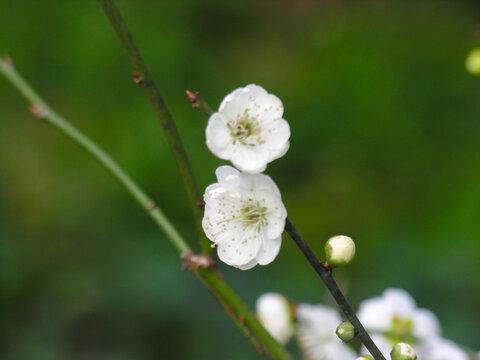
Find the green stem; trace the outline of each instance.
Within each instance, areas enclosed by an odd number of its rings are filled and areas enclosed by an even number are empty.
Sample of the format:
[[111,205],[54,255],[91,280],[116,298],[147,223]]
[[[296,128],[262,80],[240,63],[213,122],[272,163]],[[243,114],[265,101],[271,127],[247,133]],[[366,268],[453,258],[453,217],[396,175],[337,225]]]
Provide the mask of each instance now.
[[[176,230],[168,219],[145,192],[133,181],[107,153],[85,135],[73,126],[65,119],[53,111],[41,97],[31,88],[15,70],[9,60],[0,59],[0,71],[31,104],[31,109],[34,114],[56,128],[86,151],[112,174],[127,190],[148,213],[159,227],[164,231],[167,237],[176,249],[182,254],[191,251],[182,237]],[[238,296],[220,276],[214,269],[200,267],[194,272],[215,295],[234,322],[244,334],[248,336],[250,342],[259,350],[263,349],[275,359],[291,359],[289,353],[277,342],[270,335],[255,318],[253,314]]]
[[202,199],[202,194],[199,190],[192,168],[172,116],[168,109],[148,68],[134,40],[132,35],[117,8],[112,0],[99,0],[101,7],[112,25],[130,60],[134,70],[134,79],[141,87],[152,106],[165,134],[169,146],[175,160],[186,190],[195,220],[197,232],[201,243],[202,251],[208,253],[212,252],[211,243],[205,236],[201,224],[203,213],[202,209],[199,205]]
[[162,230],[163,230],[172,244],[181,252],[190,250],[188,246],[170,222],[163,213],[148,196],[125,172],[110,156],[95,143],[49,107],[43,100],[23,79],[15,70],[13,66],[7,62],[2,60],[0,63],[0,70],[32,105],[31,109],[34,114],[59,130],[68,137],[89,153],[115,177],[119,181],[120,181],[131,194],[148,213]]

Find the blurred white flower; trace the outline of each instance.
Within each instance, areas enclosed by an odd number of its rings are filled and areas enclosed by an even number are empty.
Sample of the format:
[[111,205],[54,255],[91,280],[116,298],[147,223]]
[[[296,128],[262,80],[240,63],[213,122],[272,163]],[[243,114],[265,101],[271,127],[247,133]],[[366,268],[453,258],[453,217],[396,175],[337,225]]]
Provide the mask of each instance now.
[[279,343],[284,344],[288,342],[293,334],[294,329],[292,315],[288,300],[283,295],[276,293],[265,293],[257,299],[256,306],[256,312],[260,322],[266,329]]
[[230,166],[220,166],[216,171],[218,182],[207,187],[204,197],[205,203],[205,210],[202,225],[207,236],[217,247],[218,256],[223,262],[244,270],[249,269],[258,264],[265,265],[273,261],[279,251],[281,244],[281,235],[284,229],[287,212],[282,202],[280,193],[276,185],[269,176],[262,174],[250,174],[242,173]]
[[358,317],[366,329],[370,331],[384,333],[392,333],[397,336],[414,336],[420,340],[432,336],[438,336],[440,333],[440,325],[435,315],[430,311],[426,309],[419,309],[412,298],[405,290],[391,288],[384,291],[382,297],[377,297],[363,301],[360,305],[358,313]]
[[439,337],[431,337],[425,341],[420,344],[417,350],[418,355],[419,359],[424,360],[469,360],[469,356],[457,345],[453,342],[449,340]]
[[233,165],[242,171],[252,173],[258,173],[264,171],[268,163],[284,155],[289,147],[290,128],[287,121],[283,119],[283,104],[275,95],[269,94],[261,87],[252,84],[242,88],[238,88],[224,98],[217,112],[210,116],[206,130],[206,143],[211,152],[222,159],[231,161]]
[[327,306],[321,305],[316,305],[300,304],[296,310],[296,317],[298,321],[298,329],[297,333],[300,346],[308,359],[317,360],[353,360],[358,357],[352,350],[337,337],[335,332],[338,325],[342,320],[337,311]]

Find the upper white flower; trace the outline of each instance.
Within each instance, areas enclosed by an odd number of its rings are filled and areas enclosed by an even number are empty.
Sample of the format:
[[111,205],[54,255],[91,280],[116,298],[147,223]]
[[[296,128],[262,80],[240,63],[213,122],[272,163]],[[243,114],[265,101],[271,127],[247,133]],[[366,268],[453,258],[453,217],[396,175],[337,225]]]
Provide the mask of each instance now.
[[420,345],[417,350],[419,359],[424,360],[468,360],[469,356],[457,345],[453,342],[449,340],[439,337],[431,337],[421,344]]
[[289,147],[290,128],[287,121],[283,119],[283,104],[274,94],[268,94],[261,86],[251,84],[243,88],[238,88],[224,98],[217,112],[210,116],[206,130],[206,142],[209,149],[217,156],[222,159],[231,161],[233,165],[242,171],[252,173],[258,173],[264,171],[268,163],[284,155]]
[[287,212],[282,202],[280,193],[276,185],[269,176],[262,174],[252,174],[242,173],[230,166],[220,166],[216,171],[218,182],[207,187],[204,197],[205,203],[205,210],[202,225],[207,236],[217,247],[217,252],[220,259],[227,264],[238,267],[243,270],[249,269],[258,264],[265,265],[273,261],[279,251],[281,243],[281,235],[284,229]]
[[441,330],[438,319],[432,312],[426,309],[419,309],[412,298],[405,290],[391,288],[384,291],[382,297],[377,297],[363,301],[360,305],[358,313],[358,317],[366,329],[374,332],[387,333],[393,333],[397,336],[408,335],[416,337],[420,340],[432,336],[438,336]]
[[286,344],[293,334],[294,328],[293,329],[292,315],[288,301],[283,295],[276,293],[265,293],[257,299],[256,306],[256,312],[260,322],[266,329],[280,344]]
[[341,317],[335,309],[322,305],[316,305],[300,304],[296,310],[296,317],[298,321],[298,331],[297,331],[299,343],[306,355],[307,359],[318,360],[353,360],[357,358],[357,355],[337,337],[335,332],[337,327],[342,321]]

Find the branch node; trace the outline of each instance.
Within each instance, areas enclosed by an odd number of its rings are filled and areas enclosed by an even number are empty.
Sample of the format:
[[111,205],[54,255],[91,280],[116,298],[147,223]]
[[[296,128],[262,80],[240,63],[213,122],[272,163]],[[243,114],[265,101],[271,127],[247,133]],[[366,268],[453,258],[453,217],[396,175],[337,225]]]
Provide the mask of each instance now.
[[321,266],[331,275],[333,271],[333,270],[335,267],[334,265],[330,265],[325,262],[320,262]]
[[135,71],[133,73],[133,79],[134,83],[138,84],[142,82],[143,81],[143,77],[141,76],[139,72]]
[[199,254],[195,254],[189,250],[181,253],[182,265],[182,269],[186,271],[188,270],[197,271],[199,267],[209,268],[213,268],[215,265],[215,260],[210,256],[204,253]]

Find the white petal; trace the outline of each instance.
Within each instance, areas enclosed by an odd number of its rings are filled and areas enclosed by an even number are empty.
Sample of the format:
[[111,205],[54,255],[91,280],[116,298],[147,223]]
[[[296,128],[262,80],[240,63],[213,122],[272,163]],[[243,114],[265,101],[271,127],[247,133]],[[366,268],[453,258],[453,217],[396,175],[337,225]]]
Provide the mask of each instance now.
[[360,305],[357,315],[359,319],[362,323],[366,329],[373,330],[385,331],[389,330],[392,321],[394,309],[393,310],[387,302],[381,297],[377,297],[370,299],[364,300]]
[[414,326],[413,333],[416,337],[421,338],[427,338],[432,336],[436,336],[440,335],[441,331],[440,324],[437,317],[430,310],[424,309],[417,309],[414,313],[413,320]]
[[289,125],[287,121],[281,118],[279,121],[271,125],[266,127],[262,134],[262,138],[264,139],[266,148],[275,153],[280,153],[284,151],[289,139],[291,134]]
[[236,151],[232,153],[231,160],[236,167],[242,171],[250,173],[258,173],[264,171],[266,168],[268,156],[268,152],[260,152],[256,149],[248,147],[242,145],[235,148]]
[[[279,237],[281,238],[281,234],[282,234],[285,227],[286,217],[286,212],[285,215],[281,217],[272,216],[268,217],[267,233],[266,234],[268,239],[275,239]],[[282,206],[283,208],[283,203]]]
[[[239,234],[239,236],[228,239],[222,239],[217,248],[217,254],[222,261],[230,265],[237,266],[245,265],[255,259],[260,248],[263,239],[259,239],[256,233],[253,229],[249,229]],[[233,235],[230,232],[227,236]],[[234,235],[238,233],[233,233]]]
[[256,258],[260,265],[266,265],[270,263],[275,259],[279,252],[281,245],[282,240],[281,236],[273,240],[265,238],[262,244],[262,248],[258,252]]
[[458,345],[451,341],[443,338],[437,337],[430,337],[425,342],[421,343],[417,350],[417,354],[419,359],[426,360],[467,360],[470,358],[468,356]]
[[413,316],[413,312],[416,307],[416,305],[413,299],[405,290],[393,288],[390,288],[384,291],[383,296],[386,302],[391,309],[393,309],[395,316],[406,318],[410,318]]
[[282,118],[284,110],[281,102],[276,96],[272,95],[265,95],[255,99],[253,114],[263,125],[267,127],[275,126]]
[[239,117],[246,114],[247,110],[252,108],[252,102],[250,94],[246,90],[242,89],[237,89],[223,101],[218,111],[223,115],[224,115],[227,122],[230,121],[235,120]]
[[233,141],[228,127],[225,122],[225,121],[219,113],[214,113],[209,119],[206,130],[206,140],[207,146],[211,152],[220,158],[224,159],[228,159],[229,155],[229,146]]
[[215,172],[217,179],[220,183],[225,182],[231,180],[239,175],[240,173],[238,170],[230,166],[225,165],[217,168]]
[[249,91],[249,93],[255,97],[262,96],[260,95],[268,94],[266,90],[262,87],[258,85],[252,84],[250,84],[246,86],[245,89]]
[[242,270],[248,270],[252,268],[258,264],[257,260],[255,259],[254,259],[248,263],[247,264],[238,266],[239,269]]

